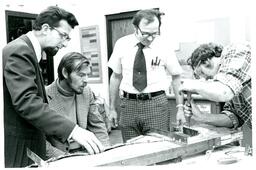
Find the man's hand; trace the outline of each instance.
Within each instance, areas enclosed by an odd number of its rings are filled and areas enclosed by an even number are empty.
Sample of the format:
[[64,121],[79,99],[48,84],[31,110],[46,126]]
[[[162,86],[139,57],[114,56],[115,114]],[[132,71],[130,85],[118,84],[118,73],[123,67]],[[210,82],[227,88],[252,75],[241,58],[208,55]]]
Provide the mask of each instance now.
[[89,154],[96,154],[104,151],[104,147],[101,143],[96,137],[93,133],[80,127],[76,126],[74,130],[73,131],[72,138],[81,145],[87,150]]
[[193,114],[192,115],[192,117],[191,118],[198,122],[205,122],[207,119],[207,114],[200,111],[198,107],[195,103],[193,99],[192,99],[190,103],[190,104],[186,102],[185,101],[184,110],[185,115]]
[[111,124],[112,127],[115,128],[118,126],[117,117],[117,113],[115,109],[111,109],[110,108],[109,113],[108,119],[110,120]]
[[184,113],[183,107],[179,107],[177,113],[176,117],[177,125],[181,124],[179,123],[184,124],[186,121]]

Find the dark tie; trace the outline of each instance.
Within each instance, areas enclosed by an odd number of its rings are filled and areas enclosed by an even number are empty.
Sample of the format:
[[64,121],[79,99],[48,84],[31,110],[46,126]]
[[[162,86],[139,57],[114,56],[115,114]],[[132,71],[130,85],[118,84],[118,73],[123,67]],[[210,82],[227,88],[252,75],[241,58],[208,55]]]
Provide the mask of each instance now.
[[143,51],[144,45],[142,43],[138,43],[138,50],[136,54],[134,62],[133,75],[133,85],[138,91],[142,91],[147,85],[147,75],[146,66],[145,57]]

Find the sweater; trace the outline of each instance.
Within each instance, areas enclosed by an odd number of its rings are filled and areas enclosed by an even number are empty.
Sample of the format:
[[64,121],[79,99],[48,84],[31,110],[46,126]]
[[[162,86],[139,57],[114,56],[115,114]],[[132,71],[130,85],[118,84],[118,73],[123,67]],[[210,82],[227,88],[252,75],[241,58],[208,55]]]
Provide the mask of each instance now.
[[[46,87],[46,91],[49,104],[51,109],[52,109],[74,122],[81,127],[90,131],[94,133],[95,135],[100,141],[104,146],[109,146],[110,144],[106,126],[102,116],[98,110],[98,106],[95,102],[94,96],[92,91],[91,91],[90,87],[86,86],[83,93],[78,95],[74,93],[69,92],[63,89],[59,84],[58,78],[55,82]],[[55,150],[58,149],[64,152],[68,152],[71,148],[74,149],[81,146],[75,142],[69,143],[67,142],[63,143],[53,136],[46,136],[51,145],[46,145],[47,149],[47,156],[49,157],[56,156],[60,156],[53,153],[63,153]],[[51,149],[51,146],[56,147]]]

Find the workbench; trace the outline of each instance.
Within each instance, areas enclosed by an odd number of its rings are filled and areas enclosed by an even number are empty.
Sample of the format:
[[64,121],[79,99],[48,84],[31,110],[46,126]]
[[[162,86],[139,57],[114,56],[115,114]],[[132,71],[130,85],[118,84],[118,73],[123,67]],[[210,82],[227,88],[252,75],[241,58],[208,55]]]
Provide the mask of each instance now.
[[187,167],[197,166],[201,169],[204,167],[208,167],[206,168],[217,166],[229,165],[227,169],[233,169],[232,166],[237,168],[240,167],[245,167],[251,165],[253,165],[255,160],[254,160],[253,156],[246,154],[246,148],[244,147],[231,145],[227,144],[227,145],[220,146],[214,149],[215,150],[210,150],[194,155],[189,156],[185,158],[180,162],[177,163],[172,161],[161,163],[161,165],[169,166],[173,168],[180,167]]
[[60,167],[71,168],[75,165],[79,167],[106,166],[126,166],[131,165],[135,166],[142,165],[155,165],[162,162],[170,160],[180,160],[200,154],[210,150],[214,150],[219,147],[226,145],[235,141],[241,141],[243,136],[241,131],[236,131],[226,128],[220,128],[208,125],[202,124],[191,127],[199,131],[198,135],[190,137],[186,144],[177,142],[171,142],[157,137],[151,136],[147,136],[137,137],[133,144],[126,145],[109,150],[99,154],[94,155],[80,156],[79,155],[66,158],[53,162],[49,163],[48,167]]

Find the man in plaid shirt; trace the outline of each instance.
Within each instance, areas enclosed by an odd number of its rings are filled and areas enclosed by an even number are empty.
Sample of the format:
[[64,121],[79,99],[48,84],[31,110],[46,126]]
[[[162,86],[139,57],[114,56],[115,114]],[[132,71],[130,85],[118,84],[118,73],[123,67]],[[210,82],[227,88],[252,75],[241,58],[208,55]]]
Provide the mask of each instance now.
[[188,61],[192,68],[195,76],[199,80],[191,79],[184,80],[184,81],[179,91],[186,91],[195,92],[207,99],[218,102],[226,102],[220,114],[210,114],[202,113],[194,103],[192,100],[191,106],[185,105],[185,114],[192,111],[193,115],[192,118],[197,121],[217,126],[229,127],[235,129],[245,124],[245,128],[249,131],[249,136],[250,140],[244,145],[251,145],[251,132],[252,128],[251,119],[251,77],[250,73],[251,59],[251,48],[249,44],[232,44],[225,47],[224,48],[218,45],[212,43],[200,45],[197,49],[195,49]]

